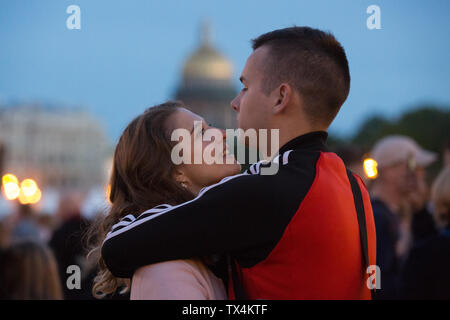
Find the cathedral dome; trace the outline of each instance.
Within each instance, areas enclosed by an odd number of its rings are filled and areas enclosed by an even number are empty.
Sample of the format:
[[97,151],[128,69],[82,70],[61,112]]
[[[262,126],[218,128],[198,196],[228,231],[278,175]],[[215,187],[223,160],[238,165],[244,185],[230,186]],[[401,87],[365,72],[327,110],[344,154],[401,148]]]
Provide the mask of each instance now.
[[202,29],[202,39],[200,47],[187,59],[183,69],[183,78],[185,82],[195,81],[199,80],[220,81],[231,81],[232,75],[232,64],[212,46],[210,38],[210,28],[206,23]]

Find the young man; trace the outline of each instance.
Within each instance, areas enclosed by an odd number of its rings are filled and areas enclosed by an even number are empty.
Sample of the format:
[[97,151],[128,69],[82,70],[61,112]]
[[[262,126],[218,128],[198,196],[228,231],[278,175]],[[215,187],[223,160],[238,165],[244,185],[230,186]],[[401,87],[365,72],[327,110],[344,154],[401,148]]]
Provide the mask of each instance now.
[[366,265],[375,265],[375,227],[368,193],[360,179],[348,173],[341,159],[326,150],[327,129],[347,97],[350,85],[350,76],[345,52],[339,43],[331,34],[307,27],[293,27],[266,33],[253,41],[253,52],[248,59],[241,77],[244,88],[231,103],[232,108],[237,111],[239,128],[245,129],[279,129],[280,155],[273,160],[279,163],[279,171],[274,175],[261,175],[260,171],[264,164],[253,164],[246,173],[228,178],[203,190],[195,199],[181,205],[145,213],[134,220],[130,219],[117,225],[107,237],[102,248],[103,260],[115,276],[131,277],[134,271],[141,266],[162,261],[226,253],[232,257],[234,270],[229,293],[230,298],[269,299],[371,299],[370,291],[367,286]]

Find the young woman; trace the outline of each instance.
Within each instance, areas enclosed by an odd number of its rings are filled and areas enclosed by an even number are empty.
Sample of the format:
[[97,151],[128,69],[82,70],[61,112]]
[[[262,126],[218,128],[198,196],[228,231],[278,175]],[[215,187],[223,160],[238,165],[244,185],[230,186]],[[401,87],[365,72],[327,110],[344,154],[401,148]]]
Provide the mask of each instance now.
[[[171,140],[171,134],[176,129],[186,129],[190,133],[191,141],[199,137],[194,137],[198,130],[193,130],[194,121],[201,121],[203,130],[209,128],[201,117],[185,109],[182,103],[169,102],[147,109],[144,113],[133,120],[124,131],[115,149],[112,172],[110,180],[110,197],[111,207],[108,215],[92,227],[97,241],[96,251],[98,252],[107,232],[115,225],[120,228],[120,219],[134,219],[141,213],[162,204],[176,205],[193,199],[203,187],[216,183],[226,177],[240,172],[240,166],[233,157],[230,162],[228,151],[224,147],[219,154],[214,156],[223,158],[223,164],[205,164],[193,164],[194,151],[192,143],[191,150],[192,162],[176,165],[171,157],[173,147],[179,142]],[[136,271],[131,282],[131,299],[226,299],[223,282],[213,274],[204,263],[205,259],[197,256],[190,259],[170,261],[147,266]],[[129,279],[116,279],[109,271],[100,256],[99,261],[99,272],[94,282],[94,296],[101,297],[112,294],[120,287],[122,294],[130,289]],[[210,144],[222,144],[226,148],[224,131],[220,141],[202,141],[203,151]],[[159,208],[154,209],[148,214],[156,214]]]

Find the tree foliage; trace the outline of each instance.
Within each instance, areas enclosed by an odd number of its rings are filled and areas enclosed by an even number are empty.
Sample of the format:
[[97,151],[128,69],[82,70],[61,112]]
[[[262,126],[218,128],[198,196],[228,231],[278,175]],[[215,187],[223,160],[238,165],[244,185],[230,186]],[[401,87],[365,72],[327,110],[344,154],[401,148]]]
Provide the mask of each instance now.
[[357,145],[367,148],[372,147],[375,142],[388,135],[396,134],[405,135],[411,137],[420,145],[424,148],[440,153],[445,142],[450,139],[450,108],[440,108],[432,106],[421,106],[405,113],[397,119],[389,120],[379,115],[371,117],[365,121],[353,138],[352,142]]

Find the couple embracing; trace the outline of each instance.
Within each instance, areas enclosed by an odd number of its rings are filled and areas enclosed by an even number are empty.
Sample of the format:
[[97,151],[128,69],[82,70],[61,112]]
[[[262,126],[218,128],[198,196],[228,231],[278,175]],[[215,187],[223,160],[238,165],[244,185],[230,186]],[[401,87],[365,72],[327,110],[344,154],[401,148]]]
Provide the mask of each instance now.
[[[152,107],[132,121],[124,131],[116,147],[110,183],[110,212],[96,226],[99,257],[99,271],[93,289],[98,296],[110,295],[119,289],[126,291],[131,289],[131,299],[371,299],[371,292],[368,280],[367,267],[375,264],[375,227],[368,193],[361,179],[347,170],[342,160],[326,148],[327,130],[349,93],[350,75],[345,51],[332,34],[307,27],[291,27],[266,33],[253,40],[253,52],[248,58],[241,75],[242,89],[230,105],[236,111],[239,129],[279,129],[279,151],[269,162],[257,162],[242,174],[240,165],[225,150],[219,155],[228,161],[212,164],[174,163],[170,157],[175,143],[171,139],[172,131],[183,127],[194,135],[194,121],[201,121],[203,130],[211,129],[200,116],[191,112],[178,102],[169,102]],[[277,174],[262,174],[262,169],[275,161],[278,166]],[[202,141],[204,147],[219,141]]]

